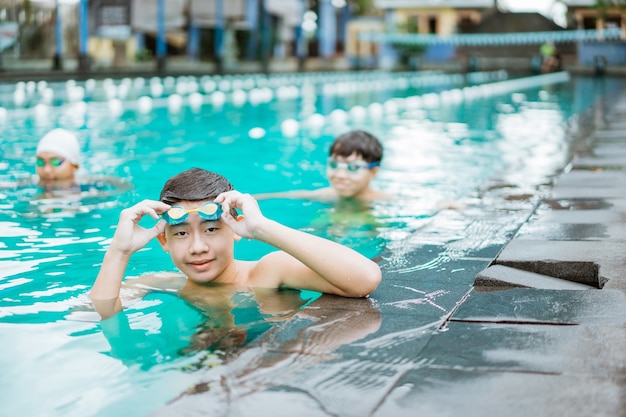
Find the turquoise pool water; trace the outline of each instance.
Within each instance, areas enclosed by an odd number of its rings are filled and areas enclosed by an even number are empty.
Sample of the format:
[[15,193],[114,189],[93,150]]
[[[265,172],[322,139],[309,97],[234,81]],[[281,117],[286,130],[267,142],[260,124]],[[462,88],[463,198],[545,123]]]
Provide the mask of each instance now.
[[[571,77],[565,73],[516,79],[503,72],[471,74],[405,73],[313,74],[309,75],[105,80],[57,84],[34,82],[0,87],[0,237],[0,365],[3,371],[0,399],[7,415],[69,416],[147,415],[197,381],[196,369],[218,366],[231,349],[244,345],[315,299],[319,294],[293,291],[269,294],[237,294],[227,309],[204,311],[172,294],[152,294],[104,324],[97,321],[86,297],[122,208],[143,198],[156,198],[166,178],[194,165],[224,174],[241,191],[252,193],[323,186],[327,150],[334,136],[350,128],[366,129],[380,137],[386,152],[376,185],[398,195],[398,200],[347,213],[345,208],[304,201],[272,200],[260,202],[266,215],[292,226],[338,240],[374,258],[391,243],[401,244],[432,219],[440,201],[452,200],[472,204],[476,190],[499,183],[531,193],[567,164],[570,139],[577,131],[581,112],[589,111],[601,96],[615,88],[611,78]],[[46,199],[28,181],[33,172],[37,138],[56,125],[76,131],[83,146],[82,176],[114,176],[133,184],[131,188],[112,193]],[[170,260],[155,243],[134,256],[126,275],[173,269]],[[272,249],[260,243],[243,241],[237,245],[236,257],[252,260]],[[441,245],[451,238],[459,224],[441,225]]]

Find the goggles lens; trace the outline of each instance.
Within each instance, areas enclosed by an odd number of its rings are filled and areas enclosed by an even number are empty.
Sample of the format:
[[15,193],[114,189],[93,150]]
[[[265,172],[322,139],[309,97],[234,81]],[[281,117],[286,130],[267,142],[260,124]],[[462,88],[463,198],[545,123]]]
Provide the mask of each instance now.
[[375,162],[367,163],[362,161],[340,162],[333,158],[329,158],[327,162],[328,166],[331,170],[344,169],[351,173],[355,173],[365,169],[370,169],[380,165],[380,162]]
[[[65,161],[65,159],[56,157],[53,157],[48,160],[51,166],[56,167],[54,168],[61,166]],[[39,156],[36,160],[36,166],[42,168],[45,166],[46,162],[47,161],[43,158],[39,158]]]
[[217,220],[221,217],[222,211],[222,207],[218,203],[212,202],[207,202],[195,209],[187,210],[180,206],[173,206],[168,211],[163,213],[161,216],[168,224],[173,225],[179,224],[185,221],[188,217],[188,213],[196,212],[203,220]]

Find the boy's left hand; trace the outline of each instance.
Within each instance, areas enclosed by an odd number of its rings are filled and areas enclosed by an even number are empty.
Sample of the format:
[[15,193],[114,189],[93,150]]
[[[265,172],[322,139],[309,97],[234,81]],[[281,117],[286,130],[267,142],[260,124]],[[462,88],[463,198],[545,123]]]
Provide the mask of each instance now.
[[[256,200],[249,194],[243,194],[234,190],[219,194],[214,201],[222,205],[223,213],[221,219],[227,225],[238,235],[245,238],[255,238],[255,233],[263,221],[267,220],[263,215]],[[235,218],[230,212],[231,208],[235,208],[242,213]]]

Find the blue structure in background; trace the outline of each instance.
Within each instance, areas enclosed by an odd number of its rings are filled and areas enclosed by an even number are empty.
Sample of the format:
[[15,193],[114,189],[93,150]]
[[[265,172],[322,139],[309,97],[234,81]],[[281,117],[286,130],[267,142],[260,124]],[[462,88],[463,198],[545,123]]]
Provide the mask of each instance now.
[[271,50],[271,39],[272,35],[271,20],[271,15],[267,11],[264,0],[261,0],[260,14],[260,26],[261,48],[261,56],[260,58],[261,62],[262,72],[269,72],[269,62]]
[[304,13],[306,9],[306,0],[300,0],[300,4],[301,8],[300,18],[298,24],[295,28],[295,53],[297,58],[298,64],[298,69],[303,70],[307,52],[307,41],[302,28],[302,24],[304,19]]
[[[384,69],[391,69],[395,64],[398,60],[398,55],[397,51],[390,43],[383,40],[380,44],[378,61],[380,66]],[[386,32],[391,33],[396,32],[395,15],[395,9],[385,9],[385,28]]]
[[83,71],[88,70],[90,66],[89,59],[87,53],[87,49],[89,33],[88,28],[88,0],[80,0],[79,9],[79,70]]
[[622,65],[626,64],[626,42],[607,41],[603,42],[587,42],[579,44],[578,53],[578,63],[585,66],[591,65],[596,66],[599,62],[603,62],[606,65]]
[[215,0],[215,15],[216,21],[215,25],[214,46],[214,50],[216,66],[217,73],[222,73],[223,71],[224,43],[225,29],[224,0]]
[[246,21],[249,29],[250,35],[248,39],[246,53],[245,57],[249,60],[254,60],[256,57],[258,49],[258,37],[257,35],[259,27],[259,0],[246,0]]
[[188,33],[187,52],[188,57],[190,61],[197,61],[199,57],[200,30],[198,26],[193,23],[193,20],[189,25]]
[[165,0],[158,0],[157,5],[157,37],[156,41],[157,69],[160,71],[165,69],[166,63],[167,47],[165,37]]
[[426,49],[423,54],[423,59],[430,62],[445,62],[453,59],[456,53],[456,49],[455,45],[449,44],[441,44],[437,45],[429,45]]
[[337,33],[336,26],[337,26],[335,10],[330,0],[320,0],[319,5],[319,55],[324,58],[328,58],[333,57],[336,51]]

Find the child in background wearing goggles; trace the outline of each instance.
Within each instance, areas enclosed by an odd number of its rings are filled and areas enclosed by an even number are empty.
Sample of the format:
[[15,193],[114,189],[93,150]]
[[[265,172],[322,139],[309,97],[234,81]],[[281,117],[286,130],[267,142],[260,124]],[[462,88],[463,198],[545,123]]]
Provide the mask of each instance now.
[[39,185],[62,184],[71,184],[75,182],[75,174],[79,167],[80,157],[80,147],[77,137],[71,132],[60,128],[52,130],[42,137],[38,144],[36,152],[36,173],[39,179]]
[[[119,193],[132,188],[132,184],[120,178],[101,175],[95,175],[79,176],[78,171],[82,156],[78,139],[74,133],[62,128],[55,128],[44,135],[37,144],[35,165],[36,175],[35,182],[42,192],[41,197],[50,198],[62,198],[83,193],[91,195],[105,196]],[[52,208],[48,205],[47,209]]]
[[331,186],[313,190],[303,190],[283,192],[256,194],[257,200],[273,198],[305,199],[330,202],[345,200],[353,200],[366,202],[391,199],[392,195],[371,187],[370,184],[377,174],[383,155],[383,147],[377,138],[368,132],[358,130],[354,130],[338,136],[330,147],[326,173]]
[[[180,292],[186,294],[196,293],[209,284],[229,284],[238,288],[291,288],[329,293],[350,297],[365,297],[375,290],[381,279],[381,270],[376,263],[352,249],[335,242],[291,228],[265,217],[253,196],[235,191],[227,178],[196,167],[169,178],[161,192],[160,201],[146,200],[122,211],[117,227],[90,293],[95,309],[103,319],[110,317],[122,309],[120,292],[127,265],[132,254],[143,248],[155,237],[180,271]],[[234,259],[234,243],[242,238],[257,239],[278,249],[254,261],[241,261]],[[156,225],[146,228],[138,224],[145,215],[157,220]],[[151,286],[158,285],[151,281]]]

